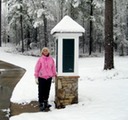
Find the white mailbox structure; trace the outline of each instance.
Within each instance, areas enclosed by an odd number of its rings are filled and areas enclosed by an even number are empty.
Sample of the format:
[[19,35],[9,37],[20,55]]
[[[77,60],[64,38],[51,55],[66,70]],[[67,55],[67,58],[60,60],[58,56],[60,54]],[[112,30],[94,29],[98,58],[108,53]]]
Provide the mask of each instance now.
[[56,41],[56,58],[57,74],[58,72],[55,82],[55,102],[56,108],[63,108],[67,105],[74,104],[78,103],[78,80],[79,76],[78,73],[78,69],[79,43],[79,36],[81,36],[85,31],[83,27],[81,26],[71,18],[69,16],[65,16],[51,31],[51,34],[55,37]]
[[65,16],[51,31],[51,33],[56,39],[56,60],[57,70],[58,76],[78,76],[78,64],[79,42],[79,36],[82,36],[82,32],[83,34],[85,31],[83,27],[81,26],[71,18],[69,16]]

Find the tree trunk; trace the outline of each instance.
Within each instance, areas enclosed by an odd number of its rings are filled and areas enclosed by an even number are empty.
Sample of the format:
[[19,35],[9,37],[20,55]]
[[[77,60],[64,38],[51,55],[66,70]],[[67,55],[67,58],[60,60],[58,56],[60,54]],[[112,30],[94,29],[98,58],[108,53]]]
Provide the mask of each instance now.
[[64,0],[61,0],[60,3],[60,19],[64,18],[63,17],[63,12],[64,4]]
[[16,45],[17,45],[19,41],[18,42],[17,36],[18,32],[17,31],[17,25],[15,20],[15,28],[14,26],[15,32],[15,41]]
[[[24,48],[23,35],[23,20],[22,9],[23,9],[21,5],[20,12],[21,12],[20,19],[21,31],[21,35],[22,47],[22,54],[24,52]],[[21,4],[22,4],[22,0],[21,0]]]
[[38,28],[36,27],[37,28],[33,28],[33,37],[35,42],[37,43],[38,42],[37,38],[38,34]]
[[113,57],[114,59],[113,52],[114,45],[113,38],[113,0],[105,0],[105,59],[104,68],[105,70],[114,68],[114,62]]
[[1,0],[0,1],[0,48],[1,46],[1,40],[2,42],[1,37],[1,16],[2,18],[1,11],[2,11],[1,8]]
[[47,33],[48,35],[47,30],[47,19],[44,14],[43,18],[44,22],[44,35],[45,47],[48,47],[48,36]]
[[126,17],[126,40],[128,40],[128,4],[127,2],[127,7],[126,14],[127,12]]
[[22,21],[23,19],[21,14],[20,18],[21,30],[21,35],[22,47],[22,54],[24,52],[24,48],[23,35],[23,28]]
[[90,21],[90,35],[89,48],[89,55],[91,55],[93,47],[92,48],[93,44],[93,39],[92,34],[93,28],[92,24],[93,25],[92,21],[93,11],[93,4],[92,6],[93,0],[91,0],[91,4],[90,13],[90,18],[91,16]]
[[[85,53],[85,32],[82,37],[83,43],[83,53]],[[85,23],[84,16],[82,20],[83,22],[82,21],[83,27],[85,26],[84,23]]]

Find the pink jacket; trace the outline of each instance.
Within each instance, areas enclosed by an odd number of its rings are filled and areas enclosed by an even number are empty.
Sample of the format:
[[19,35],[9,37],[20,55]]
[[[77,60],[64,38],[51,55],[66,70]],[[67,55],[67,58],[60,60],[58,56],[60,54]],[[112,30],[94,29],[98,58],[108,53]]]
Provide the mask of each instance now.
[[54,77],[56,74],[56,69],[54,61],[52,57],[50,56],[47,57],[43,55],[38,59],[36,66],[35,67],[35,71],[34,75],[37,79],[39,77],[47,79],[51,77]]

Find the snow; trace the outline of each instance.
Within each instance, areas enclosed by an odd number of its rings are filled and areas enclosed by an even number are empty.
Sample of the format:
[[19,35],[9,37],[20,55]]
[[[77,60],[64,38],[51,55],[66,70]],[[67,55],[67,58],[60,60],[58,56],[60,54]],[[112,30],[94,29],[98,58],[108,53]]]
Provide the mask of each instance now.
[[40,18],[43,14],[45,11],[44,9],[39,9],[37,12],[37,18]]
[[[79,58],[79,73],[80,77],[79,82],[79,103],[77,104],[72,105],[68,105],[65,109],[55,109],[54,106],[54,92],[55,94],[54,88],[55,84],[53,82],[52,85],[49,101],[53,106],[51,108],[51,112],[46,112],[24,113],[16,116],[12,116],[9,120],[43,120],[41,119],[50,120],[84,120],[128,120],[128,86],[128,56],[124,57],[121,57],[115,56],[114,60],[115,64],[115,69],[111,70],[104,71],[103,69],[104,63],[104,57],[93,57]],[[33,100],[37,100],[37,86],[35,83],[34,77],[33,75],[34,71],[34,67],[38,57],[25,56],[23,55],[5,52],[6,47],[2,47],[1,49],[0,47],[0,60],[4,60],[5,61],[22,67],[26,69],[26,73],[25,74],[15,88],[13,93],[11,99],[12,102],[21,103],[25,103],[29,102]]]
[[80,33],[85,32],[85,29],[76,22],[70,17],[66,15],[65,17],[64,15],[64,18],[51,30],[51,34],[53,34],[57,32],[60,32],[58,33],[63,32],[75,32],[76,34],[76,32]]

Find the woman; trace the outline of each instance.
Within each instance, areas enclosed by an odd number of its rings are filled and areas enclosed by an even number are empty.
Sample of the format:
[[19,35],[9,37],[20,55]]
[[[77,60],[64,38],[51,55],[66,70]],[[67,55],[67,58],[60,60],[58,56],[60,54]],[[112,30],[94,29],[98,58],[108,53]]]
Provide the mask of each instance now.
[[36,79],[35,78],[37,85],[38,83],[38,92],[39,106],[41,111],[43,111],[49,108],[51,106],[48,103],[48,101],[50,90],[51,85],[52,77],[55,77],[56,75],[56,69],[55,64],[53,59],[50,55],[49,50],[47,47],[44,47],[41,52],[42,55],[41,56],[38,60],[35,67],[35,73],[34,75]]

